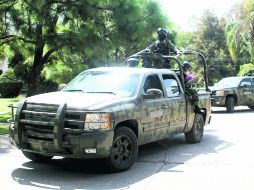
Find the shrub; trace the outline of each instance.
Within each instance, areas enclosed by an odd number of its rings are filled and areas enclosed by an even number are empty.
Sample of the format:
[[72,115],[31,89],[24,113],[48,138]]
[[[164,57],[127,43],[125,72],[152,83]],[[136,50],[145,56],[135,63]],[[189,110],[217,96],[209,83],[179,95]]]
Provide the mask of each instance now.
[[6,98],[10,98],[17,97],[19,94],[22,87],[22,82],[16,78],[14,73],[12,69],[10,69],[4,73],[0,76],[0,91],[1,97]]

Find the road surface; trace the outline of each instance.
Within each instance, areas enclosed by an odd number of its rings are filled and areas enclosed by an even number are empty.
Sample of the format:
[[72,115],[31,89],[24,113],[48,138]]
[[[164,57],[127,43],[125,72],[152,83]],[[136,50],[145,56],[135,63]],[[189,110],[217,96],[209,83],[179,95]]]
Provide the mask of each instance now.
[[20,151],[10,146],[7,136],[0,136],[0,190],[35,190],[39,189],[62,190],[90,189],[94,190],[107,189],[118,189],[159,190],[163,189],[172,190],[202,190],[229,189],[254,190],[254,150],[253,146],[254,126],[254,112],[245,107],[236,108],[235,113],[229,114],[225,112],[225,108],[213,108],[211,124],[205,128],[204,136],[202,142],[198,144],[189,144],[185,143],[184,135],[179,135],[175,137],[140,147],[137,161],[128,172],[116,173],[110,173],[106,170],[103,162],[99,161],[87,161],[57,158],[53,159],[51,163],[45,164],[34,163],[25,158]]

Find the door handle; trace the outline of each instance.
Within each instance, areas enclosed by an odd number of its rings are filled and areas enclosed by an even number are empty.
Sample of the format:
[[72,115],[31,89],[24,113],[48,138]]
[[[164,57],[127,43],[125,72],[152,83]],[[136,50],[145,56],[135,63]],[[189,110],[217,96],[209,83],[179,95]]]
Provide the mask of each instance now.
[[168,109],[169,107],[170,106],[163,104],[165,105],[161,105],[161,108],[164,109]]

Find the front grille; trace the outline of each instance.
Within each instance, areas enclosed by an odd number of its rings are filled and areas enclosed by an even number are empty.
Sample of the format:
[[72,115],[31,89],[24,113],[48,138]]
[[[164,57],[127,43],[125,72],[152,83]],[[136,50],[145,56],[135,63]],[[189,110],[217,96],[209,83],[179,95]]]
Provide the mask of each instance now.
[[85,121],[85,115],[84,111],[71,110],[67,110],[65,116],[64,125],[65,131],[70,131],[71,128],[71,131],[78,131],[83,130]]
[[74,134],[79,134],[83,131],[85,120],[85,116],[84,111],[71,110],[67,110],[66,104],[59,105],[55,104],[44,104],[25,102],[20,109],[19,107],[18,119],[17,119],[19,127],[18,128],[21,138],[25,138],[21,141],[25,142],[29,142],[29,140],[38,140],[53,143],[57,146],[61,145],[64,138],[65,134],[69,133]]
[[23,131],[24,137],[28,140],[33,139],[53,142],[54,136],[54,127],[56,120],[56,116],[59,105],[47,104],[43,104],[27,103],[21,111],[20,119],[19,121],[23,127]]

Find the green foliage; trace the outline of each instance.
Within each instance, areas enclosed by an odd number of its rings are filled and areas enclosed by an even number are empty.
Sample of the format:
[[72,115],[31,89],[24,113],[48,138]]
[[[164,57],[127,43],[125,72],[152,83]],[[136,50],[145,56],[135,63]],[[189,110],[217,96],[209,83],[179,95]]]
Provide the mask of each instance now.
[[22,82],[20,81],[16,81],[12,82],[0,82],[0,91],[1,97],[6,98],[10,98],[17,97],[19,94],[21,90],[22,86]]
[[227,24],[226,30],[227,44],[231,55],[233,60],[240,65],[241,65],[247,62],[253,62],[254,60],[254,24],[253,26],[254,20],[254,0],[245,0],[244,2],[239,5],[241,6],[236,6],[234,10],[235,15],[234,17],[229,19],[230,20]]
[[233,23],[228,23],[225,28],[226,36],[227,46],[229,50],[231,57],[234,62],[236,62],[238,57],[237,54],[238,49],[237,51],[236,35],[236,31],[237,23],[235,23],[231,22]]
[[244,64],[240,66],[240,70],[238,74],[240,76],[246,76],[247,75],[254,76],[254,64],[250,63],[246,64]]
[[16,79],[14,72],[12,69],[7,70],[5,73],[0,76],[0,91],[1,97],[8,98],[17,97],[19,94],[22,87],[22,82]]
[[[222,25],[217,17],[213,12],[209,11],[205,11],[203,15],[200,20],[200,22],[197,28],[197,31],[192,34],[189,39],[189,44],[191,44],[192,48],[203,53],[207,60],[207,65],[208,81],[209,85],[213,85],[216,80],[223,78],[221,77],[231,76],[235,74],[235,69],[234,65],[227,48],[224,27],[224,25]],[[186,42],[181,42],[185,45],[186,45]]]
[[86,65],[82,64],[75,63],[74,62],[72,66],[65,65],[64,63],[55,63],[57,64],[52,64],[48,66],[45,67],[42,72],[42,73],[48,81],[49,80],[56,82],[57,84],[66,83],[67,83],[72,79],[79,73],[87,68]]
[[31,66],[25,63],[20,63],[16,65],[13,69],[14,72],[16,77],[21,80],[25,83],[27,83],[29,80],[29,75],[31,70]]
[[7,71],[3,73],[0,77],[0,82],[6,82],[17,81],[17,79],[14,73],[13,69],[8,69]]
[[[21,1],[10,0],[0,4],[0,46],[6,53],[8,50],[8,57],[11,57],[10,62],[15,69],[15,73],[28,84],[28,96],[33,95],[43,73],[45,78],[53,80],[57,83],[67,81],[75,74],[87,68],[103,65],[118,65],[127,56],[146,47],[152,41],[153,37],[151,34],[155,32],[157,27],[170,27],[171,25],[165,15],[161,10],[157,2],[150,0],[130,0],[122,1],[114,0],[110,1],[100,0],[89,1],[85,0],[73,1],[19,0]],[[172,33],[172,42],[176,33]],[[65,73],[68,73],[67,77]]]
[[57,83],[53,82],[53,81],[45,79],[44,77],[40,77],[39,80],[35,93],[35,94],[39,94],[44,93],[57,91],[58,89],[58,87]]
[[8,134],[9,128],[6,126],[0,126],[0,135]]

